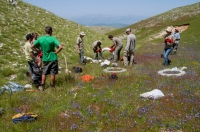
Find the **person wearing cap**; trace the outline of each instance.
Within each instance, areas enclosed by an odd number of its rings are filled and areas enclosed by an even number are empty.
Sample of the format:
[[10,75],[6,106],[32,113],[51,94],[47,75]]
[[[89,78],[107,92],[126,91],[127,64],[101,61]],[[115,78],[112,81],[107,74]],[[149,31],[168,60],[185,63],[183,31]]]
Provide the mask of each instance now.
[[101,49],[102,51],[101,46],[102,42],[99,40],[97,40],[93,42],[92,46],[94,53],[94,60],[98,60],[98,54],[99,52],[99,56],[102,61],[104,60],[102,56],[102,54]]
[[174,36],[175,40],[173,45],[174,53],[175,55],[177,51],[180,38],[180,34],[178,29],[175,28]]
[[84,31],[83,33],[82,31],[77,38],[76,42],[77,48],[79,55],[79,61],[81,65],[85,65],[84,58],[84,45],[83,38],[85,35]]
[[123,47],[123,45],[120,39],[116,37],[114,37],[111,35],[108,36],[108,37],[113,43],[113,45],[109,48],[111,48],[110,52],[113,52],[114,50],[114,62],[118,61],[120,58],[120,54],[121,50]]
[[50,87],[55,87],[55,77],[57,73],[58,75],[58,58],[57,54],[63,49],[63,47],[60,43],[56,38],[52,36],[53,31],[52,27],[48,26],[45,29],[46,35],[42,36],[35,41],[34,40],[34,45],[31,46],[32,48],[41,47],[42,53],[43,53],[42,58],[43,65],[42,68],[42,78],[41,87],[37,89],[43,91],[45,87],[46,77],[47,75],[51,74],[50,79]]
[[164,59],[164,65],[166,66],[170,65],[171,61],[168,57],[171,52],[173,48],[173,44],[175,39],[172,33],[172,27],[168,27],[166,30],[166,35],[164,37],[164,46],[165,44],[164,49],[163,57]]
[[[130,28],[126,29],[127,38],[126,45],[124,52],[123,61],[124,61],[124,65],[126,66],[129,65],[127,64],[132,65],[134,61],[134,54],[136,43],[136,36],[132,33]],[[129,58],[130,56],[130,60],[129,62]]]

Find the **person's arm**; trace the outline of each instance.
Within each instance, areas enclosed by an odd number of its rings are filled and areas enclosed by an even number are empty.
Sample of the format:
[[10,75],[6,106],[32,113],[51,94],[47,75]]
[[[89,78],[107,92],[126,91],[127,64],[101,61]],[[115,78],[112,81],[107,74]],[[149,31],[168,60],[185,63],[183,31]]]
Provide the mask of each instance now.
[[127,41],[125,49],[126,52],[129,52],[130,42],[130,38],[131,37],[127,36]]
[[80,52],[80,47],[79,38],[77,38],[76,45],[76,47],[79,54]]
[[30,48],[34,50],[35,48],[34,44],[32,44]]
[[76,48],[78,52],[79,54],[80,52],[80,45],[78,44],[77,43]]
[[180,34],[178,32],[177,37],[176,41],[177,40],[180,40]]
[[36,45],[39,45],[39,43],[38,39],[36,40],[32,43],[30,48],[35,51],[36,47]]
[[117,46],[117,44],[115,42],[112,47],[113,47],[114,50]]
[[63,47],[60,43],[57,49],[54,53],[57,54],[63,49]]
[[28,51],[30,55],[31,58],[34,59],[33,49],[32,46],[34,45],[30,45],[30,47],[28,47]]

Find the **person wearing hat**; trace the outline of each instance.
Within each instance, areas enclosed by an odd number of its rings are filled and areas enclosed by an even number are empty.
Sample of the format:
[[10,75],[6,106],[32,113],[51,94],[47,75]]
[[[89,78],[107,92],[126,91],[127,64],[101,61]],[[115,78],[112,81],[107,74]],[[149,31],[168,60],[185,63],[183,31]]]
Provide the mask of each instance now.
[[177,51],[180,38],[180,34],[178,29],[175,28],[174,36],[175,40],[173,45],[174,53],[175,55]]
[[85,65],[84,58],[84,45],[83,38],[85,35],[84,31],[83,33],[82,31],[77,38],[76,42],[77,48],[79,55],[79,61],[81,65]]
[[[124,54],[123,58],[124,64],[125,66],[129,64],[130,65],[132,65],[134,61],[134,52],[136,44],[136,36],[133,34],[132,33],[130,28],[129,28],[127,29],[126,30],[127,37],[126,46],[124,52]],[[130,58],[130,63],[129,60],[129,56]]]
[[94,60],[98,60],[98,54],[99,52],[99,56],[102,61],[104,60],[102,56],[102,54],[101,49],[102,51],[101,46],[102,42],[99,40],[95,40],[97,41],[93,42],[92,46],[94,53]]
[[173,34],[172,33],[172,27],[168,27],[166,30],[166,35],[164,37],[164,45],[165,43],[163,56],[164,60],[164,65],[166,66],[170,65],[171,61],[168,57],[171,52],[173,48],[173,44],[175,39],[174,38]]
[[113,35],[109,35],[108,37],[113,43],[113,45],[109,48],[111,48],[110,52],[113,52],[114,50],[114,62],[118,61],[120,58],[120,54],[121,50],[123,47],[123,45],[120,39],[116,37],[113,37]]

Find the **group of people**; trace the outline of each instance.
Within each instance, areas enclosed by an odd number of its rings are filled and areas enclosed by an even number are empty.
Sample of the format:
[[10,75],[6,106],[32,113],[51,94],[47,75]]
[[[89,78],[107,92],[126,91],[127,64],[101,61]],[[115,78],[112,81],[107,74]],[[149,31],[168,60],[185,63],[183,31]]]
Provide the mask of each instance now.
[[165,44],[164,48],[164,52],[161,57],[165,58],[164,59],[164,64],[162,64],[166,66],[170,65],[171,61],[168,57],[172,51],[173,49],[174,51],[175,55],[177,51],[180,38],[180,34],[178,29],[176,27],[175,30],[174,34],[172,31],[173,29],[172,27],[168,27],[166,30],[166,35],[164,37],[164,44]]
[[[26,37],[27,41],[25,44],[23,49],[25,54],[26,59],[28,63],[28,69],[30,77],[34,73],[33,68],[38,68],[42,72],[41,83],[38,87],[39,90],[43,91],[45,87],[46,76],[50,74],[51,74],[50,79],[50,86],[53,87],[55,86],[55,75],[58,74],[58,57],[57,55],[63,48],[62,44],[54,37],[52,35],[53,31],[52,27],[48,26],[45,29],[46,35],[42,36],[38,38],[38,34],[37,33],[27,34]],[[165,62],[164,65],[166,66],[170,64],[171,62],[168,57],[172,50],[177,51],[178,45],[180,39],[180,35],[178,29],[175,29],[175,33],[173,35],[172,33],[172,29],[173,28],[169,27],[166,30],[166,34],[164,37],[164,42],[165,44],[163,57]],[[130,28],[129,27],[126,31],[127,37],[125,49],[124,48],[123,62],[125,66],[134,64],[134,53],[136,45],[136,36],[132,33]],[[123,45],[120,39],[116,37],[113,37],[113,35],[109,35],[108,37],[112,42],[113,43],[109,51],[114,53],[113,61],[116,62],[120,59],[120,53],[123,47]],[[85,65],[84,58],[84,45],[83,38],[86,34],[82,31],[77,38],[76,42],[76,46],[79,54],[79,60],[81,65]],[[97,60],[99,55],[101,60],[105,60],[102,56],[102,50],[101,46],[102,42],[100,40],[96,40],[92,45],[92,49],[94,53],[94,59]]]
[[[58,59],[57,55],[63,48],[62,44],[54,37],[52,35],[53,30],[52,27],[48,26],[45,29],[46,35],[42,36],[38,38],[36,33],[31,34],[27,34],[26,37],[27,41],[24,46],[24,51],[26,58],[26,59],[28,62],[28,70],[31,77],[33,73],[34,73],[33,68],[38,67],[36,68],[41,69],[42,73],[41,83],[38,87],[39,90],[43,91],[45,86],[46,76],[50,74],[51,74],[50,79],[50,86],[53,87],[55,86],[55,75],[58,74]],[[34,64],[38,63],[37,64],[37,65]]]
[[[132,33],[130,28],[129,27],[126,31],[127,36],[127,40],[126,45],[124,52],[123,61],[125,66],[130,65],[132,65],[134,62],[134,52],[136,44],[136,36]],[[108,37],[112,42],[113,43],[109,50],[110,52],[114,52],[113,62],[115,63],[116,62],[119,60],[120,60],[120,53],[123,47],[123,45],[121,39],[117,38],[118,37],[113,37],[113,35],[109,35]],[[80,64],[85,65],[84,58],[84,47],[83,38],[85,35],[84,31],[83,33],[82,31],[78,37],[76,42],[77,48],[79,55]],[[102,42],[99,40],[97,40],[92,43],[92,49],[94,53],[94,59],[97,60],[98,60],[98,56],[103,62],[104,58],[102,56],[102,50],[101,46]]]

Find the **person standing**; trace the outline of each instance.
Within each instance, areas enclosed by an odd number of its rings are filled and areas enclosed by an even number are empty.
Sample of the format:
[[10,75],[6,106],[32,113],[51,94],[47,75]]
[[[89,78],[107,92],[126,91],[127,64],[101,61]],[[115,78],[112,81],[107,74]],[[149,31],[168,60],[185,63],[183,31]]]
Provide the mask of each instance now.
[[[58,59],[57,55],[63,48],[63,47],[58,40],[54,37],[52,35],[53,30],[52,27],[48,26],[45,29],[46,35],[43,36],[37,39],[32,46],[32,48],[39,47],[41,47],[42,53],[43,53],[42,58],[43,65],[42,68],[42,79],[41,86],[42,86],[40,90],[44,90],[45,86],[46,76],[50,74],[51,74],[50,79],[50,85],[51,87],[55,87],[55,75],[58,74]],[[55,49],[56,48],[58,49]]]
[[27,40],[25,44],[23,49],[25,54],[25,57],[28,63],[28,72],[31,77],[33,73],[32,67],[34,60],[33,50],[31,48],[31,41],[33,40],[33,36],[31,34],[27,34],[26,36],[26,40]]
[[[38,66],[41,68],[42,64],[42,58],[41,60],[42,55],[41,48],[36,48],[34,49],[33,50],[34,56],[36,57]],[[33,34],[32,32],[33,39],[31,43],[33,46],[33,43],[37,40],[38,36],[38,34],[34,32]]]
[[76,43],[77,48],[79,55],[79,61],[81,65],[85,65],[84,58],[84,45],[83,38],[85,35],[84,31],[83,33],[82,31],[77,38]]
[[104,60],[102,56],[102,54],[101,49],[102,51],[101,46],[102,42],[100,40],[96,40],[98,41],[93,42],[92,46],[94,53],[94,60],[98,60],[98,54],[99,52],[99,56],[101,60]]
[[174,38],[173,34],[172,33],[172,27],[168,27],[166,30],[166,35],[164,37],[164,45],[165,43],[163,56],[164,60],[164,65],[166,66],[170,65],[171,61],[168,57],[171,52],[173,48],[173,44],[175,39]]
[[[124,55],[123,58],[124,64],[125,66],[129,64],[130,65],[132,65],[134,61],[134,53],[136,45],[136,36],[133,34],[132,33],[130,28],[129,28],[127,29],[126,30],[127,37],[126,46],[124,51]],[[129,58],[130,56],[130,60],[129,62]]]
[[110,53],[111,52],[115,51],[114,52],[114,62],[117,62],[120,58],[120,54],[121,50],[123,47],[123,45],[120,39],[116,37],[114,37],[111,35],[109,35],[108,38],[113,41],[113,45],[111,47]]
[[174,37],[175,40],[173,45],[174,53],[175,55],[177,51],[180,38],[180,34],[178,29],[175,28]]

